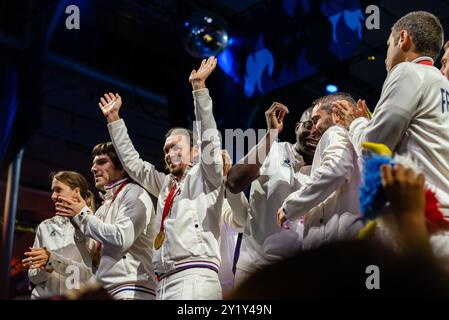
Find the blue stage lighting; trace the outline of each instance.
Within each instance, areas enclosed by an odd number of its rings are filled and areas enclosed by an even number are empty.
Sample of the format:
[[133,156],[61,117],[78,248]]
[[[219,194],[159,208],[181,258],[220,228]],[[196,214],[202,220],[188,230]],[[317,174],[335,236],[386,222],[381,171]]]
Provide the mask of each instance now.
[[326,86],[326,92],[330,94],[338,92],[338,86],[334,84],[329,84],[327,85]]

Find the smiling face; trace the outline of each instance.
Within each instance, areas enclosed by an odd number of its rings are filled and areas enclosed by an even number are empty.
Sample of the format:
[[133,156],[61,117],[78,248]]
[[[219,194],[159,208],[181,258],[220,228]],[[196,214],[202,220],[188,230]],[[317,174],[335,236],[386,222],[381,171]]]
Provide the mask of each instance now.
[[319,140],[317,136],[318,133],[314,124],[311,119],[306,119],[308,120],[301,121],[297,123],[295,130],[297,145],[299,150],[302,154],[313,155]]
[[123,169],[118,171],[110,158],[107,154],[101,154],[94,157],[92,166],[91,171],[93,173],[95,181],[95,187],[101,190],[104,190],[105,185],[110,184],[124,177],[125,177],[125,173]]
[[62,196],[68,198],[73,198],[77,195],[79,194],[80,190],[77,186],[73,189],[69,186],[58,180],[54,178],[53,177],[51,188],[52,193],[51,196],[52,201],[56,204],[56,201],[57,203],[59,197]]
[[312,112],[312,120],[318,132],[317,134],[320,138],[323,135],[326,130],[334,124],[332,120],[332,114],[331,110],[329,113],[329,111],[331,107],[320,103],[316,105],[315,105]]
[[164,159],[167,167],[170,173],[177,177],[181,177],[192,161],[194,155],[193,153],[195,148],[191,148],[190,143],[190,138],[185,134],[174,131],[171,135],[167,137],[163,148],[164,154]]

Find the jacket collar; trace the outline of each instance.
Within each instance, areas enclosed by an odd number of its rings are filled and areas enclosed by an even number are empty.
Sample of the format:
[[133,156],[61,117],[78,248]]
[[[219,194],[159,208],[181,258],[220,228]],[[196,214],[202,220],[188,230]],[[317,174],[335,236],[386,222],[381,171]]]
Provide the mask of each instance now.
[[419,57],[411,61],[413,63],[418,63],[422,61],[428,61],[432,63],[432,65],[434,64],[434,60],[430,57],[426,56],[422,56],[420,57]]
[[104,193],[100,192],[100,197],[104,200],[112,200],[112,199],[117,191],[122,185],[124,183],[128,180],[128,177],[121,179],[114,182],[110,184],[105,185],[105,191]]

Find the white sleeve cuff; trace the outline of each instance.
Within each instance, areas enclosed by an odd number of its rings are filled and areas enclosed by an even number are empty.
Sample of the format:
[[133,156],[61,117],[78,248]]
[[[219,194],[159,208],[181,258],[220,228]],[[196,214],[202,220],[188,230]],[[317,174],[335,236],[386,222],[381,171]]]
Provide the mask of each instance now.
[[193,97],[194,99],[198,99],[200,98],[209,96],[209,92],[208,88],[205,88],[201,89],[192,91]]
[[84,206],[82,210],[76,215],[72,218],[72,222],[79,228],[82,233],[84,233],[84,229],[88,219],[88,216],[92,213],[88,207],[86,206]]

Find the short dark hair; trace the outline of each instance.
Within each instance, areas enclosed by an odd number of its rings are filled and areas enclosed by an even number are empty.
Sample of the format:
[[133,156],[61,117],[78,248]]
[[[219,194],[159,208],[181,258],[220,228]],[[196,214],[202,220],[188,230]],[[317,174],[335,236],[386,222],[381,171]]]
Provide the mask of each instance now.
[[123,165],[122,165],[114,147],[112,143],[113,142],[105,142],[107,143],[102,143],[98,144],[93,148],[92,153],[92,157],[94,158],[95,156],[104,155],[108,155],[117,170],[123,170]]
[[425,11],[414,11],[416,12],[411,12],[399,19],[393,26],[391,30],[395,44],[397,44],[399,39],[399,33],[402,29],[408,31],[416,47],[417,52],[430,57],[436,60],[438,57],[443,44],[444,34],[443,28],[438,18],[434,15]]
[[172,135],[175,132],[183,134],[189,137],[189,141],[191,149],[194,145],[194,135],[192,130],[190,129],[185,128],[181,127],[173,127],[166,133],[165,138],[166,139]]
[[356,105],[356,101],[354,99],[349,93],[343,92],[339,92],[331,94],[319,98],[315,100],[312,104],[312,108],[318,104],[322,104],[320,108],[324,110],[329,114],[333,113],[332,112],[332,103],[340,100],[344,100],[347,101],[353,105]]

